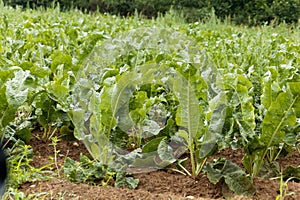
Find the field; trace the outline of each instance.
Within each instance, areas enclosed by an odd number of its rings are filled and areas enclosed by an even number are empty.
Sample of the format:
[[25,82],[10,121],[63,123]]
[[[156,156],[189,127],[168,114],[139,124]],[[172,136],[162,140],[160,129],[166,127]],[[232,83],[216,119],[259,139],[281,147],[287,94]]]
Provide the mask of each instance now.
[[9,175],[5,199],[225,199],[300,199],[300,193],[300,136],[299,132],[300,120],[300,31],[297,25],[286,25],[254,27],[234,26],[227,22],[221,22],[213,16],[204,22],[185,23],[180,16],[171,11],[165,15],[151,20],[138,16],[123,18],[117,16],[94,13],[86,14],[76,11],[61,12],[57,9],[39,10],[23,10],[0,6],[0,43],[0,134],[8,157]]

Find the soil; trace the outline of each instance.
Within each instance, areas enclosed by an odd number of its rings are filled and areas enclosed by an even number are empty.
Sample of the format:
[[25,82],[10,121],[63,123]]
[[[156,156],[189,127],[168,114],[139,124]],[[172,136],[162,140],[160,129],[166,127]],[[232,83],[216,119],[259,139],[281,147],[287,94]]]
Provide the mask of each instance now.
[[[169,169],[160,170],[147,173],[136,174],[135,177],[139,179],[139,184],[137,189],[133,190],[122,188],[104,187],[87,184],[83,184],[73,183],[67,180],[63,176],[63,166],[65,158],[69,157],[75,160],[79,160],[80,154],[88,155],[86,148],[80,141],[74,141],[70,142],[62,140],[59,141],[56,147],[59,152],[57,159],[57,166],[53,163],[54,155],[54,148],[50,141],[44,141],[34,138],[29,142],[34,151],[34,156],[32,164],[35,167],[40,167],[48,165],[50,169],[57,172],[57,178],[52,180],[46,181],[28,182],[22,185],[19,189],[27,195],[34,194],[36,200],[38,193],[38,199],[65,199],[74,199],[78,200],[91,199],[115,200],[119,199],[126,200],[138,199],[145,200],[197,199],[201,200],[224,199],[247,199],[262,200],[275,199],[280,192],[280,181],[273,179],[266,179],[254,178],[254,184],[256,188],[256,193],[252,198],[248,198],[240,196],[235,196],[227,187],[220,183],[215,185],[209,182],[205,175],[201,174],[194,179]],[[221,156],[241,166],[243,154],[242,150],[235,151],[228,149],[220,152],[213,157]],[[289,181],[288,186],[286,191],[289,195],[284,199],[300,199],[300,183]],[[300,156],[298,152],[295,152],[290,156],[279,160],[280,166],[284,168],[288,165],[292,165],[296,166],[300,165]]]

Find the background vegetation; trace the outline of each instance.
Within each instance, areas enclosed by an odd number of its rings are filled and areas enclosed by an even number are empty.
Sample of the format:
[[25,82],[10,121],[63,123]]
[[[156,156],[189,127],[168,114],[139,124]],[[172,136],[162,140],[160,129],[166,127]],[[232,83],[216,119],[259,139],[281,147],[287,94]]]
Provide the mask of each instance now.
[[229,0],[225,1],[219,0],[169,0],[93,0],[85,1],[77,0],[73,1],[67,0],[58,0],[54,1],[44,0],[3,0],[4,4],[12,6],[20,5],[20,6],[33,8],[42,6],[43,7],[48,7],[53,5],[59,3],[62,10],[67,10],[71,8],[76,8],[87,11],[93,11],[98,10],[103,13],[119,14],[125,16],[131,15],[135,13],[135,11],[144,15],[149,18],[156,17],[158,13],[165,13],[172,8],[181,13],[187,21],[205,20],[210,14],[213,9],[217,17],[224,20],[229,17],[231,21],[237,24],[257,25],[258,24],[276,22],[276,23],[281,22],[293,23],[298,22],[300,14],[300,0],[291,0],[287,1],[281,0]]

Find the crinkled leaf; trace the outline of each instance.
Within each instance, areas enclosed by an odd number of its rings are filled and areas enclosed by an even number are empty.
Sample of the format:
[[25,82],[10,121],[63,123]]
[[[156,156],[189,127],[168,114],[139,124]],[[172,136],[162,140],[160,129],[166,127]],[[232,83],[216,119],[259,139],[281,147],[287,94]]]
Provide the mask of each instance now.
[[119,169],[116,175],[115,187],[121,188],[125,188],[134,189],[138,186],[139,180],[134,178],[135,177],[131,177],[127,176],[125,171],[126,167],[127,166],[124,166],[120,169]]
[[1,88],[0,89],[0,97],[1,101],[0,106],[0,127],[4,127],[8,125],[15,117],[15,113],[17,110],[18,109],[9,105],[6,99],[6,95],[5,93],[6,89],[7,88],[3,87]]
[[162,161],[172,163],[176,161],[176,158],[174,156],[174,152],[171,146],[168,144],[167,139],[163,139],[158,146],[157,152],[159,156],[159,157]]
[[11,106],[18,107],[22,105],[27,99],[28,94],[29,90],[25,85],[26,78],[27,79],[30,75],[30,71],[25,71],[19,70],[14,72],[14,78],[11,79],[6,82],[6,97],[8,102]]
[[216,162],[212,163],[207,163],[204,169],[204,171],[206,174],[209,180],[214,184],[218,183],[223,178],[224,178],[225,182],[232,191],[239,195],[249,196],[253,196],[255,192],[255,189],[251,180],[250,177],[246,176],[246,173],[238,166],[230,161],[223,159],[218,159]]
[[145,119],[142,124],[142,127],[143,133],[148,135],[149,136],[158,135],[159,133],[159,132],[164,128],[159,126],[159,125],[156,121],[152,120]]

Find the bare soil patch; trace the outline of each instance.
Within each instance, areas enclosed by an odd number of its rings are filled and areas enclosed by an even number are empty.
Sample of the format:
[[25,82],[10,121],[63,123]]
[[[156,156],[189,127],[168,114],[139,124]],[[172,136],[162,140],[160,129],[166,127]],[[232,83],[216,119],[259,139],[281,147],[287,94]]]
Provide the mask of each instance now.
[[[75,141],[69,142],[61,140],[56,147],[59,152],[57,158],[57,166],[53,163],[54,153],[54,148],[50,141],[44,142],[33,137],[30,143],[34,151],[34,158],[32,165],[36,167],[40,167],[45,165],[49,165],[49,169],[54,170],[58,167],[59,174],[55,180],[48,181],[30,182],[24,184],[19,188],[27,195],[39,193],[41,199],[59,199],[61,196],[65,199],[118,199],[126,200],[133,199],[184,199],[246,199],[248,198],[236,196],[229,191],[227,187],[222,184],[214,185],[210,183],[205,175],[201,174],[195,179],[181,174],[168,169],[145,173],[137,174],[134,176],[140,180],[138,189],[132,190],[125,188],[102,187],[89,184],[82,184],[72,183],[64,179],[62,170],[66,156],[70,157],[75,160],[79,160],[80,154],[89,155],[83,144],[79,141]],[[266,199],[275,199],[280,191],[280,184],[279,180],[261,179],[255,177],[254,182],[257,192],[251,199],[257,200]],[[224,157],[241,166],[243,154],[242,150],[235,151],[228,149],[220,152],[216,156]],[[289,181],[287,191],[290,195],[285,199],[300,199],[300,183]],[[300,164],[300,156],[298,152],[294,152],[291,156],[286,157],[279,160],[281,166],[286,168],[287,164],[297,166]]]

